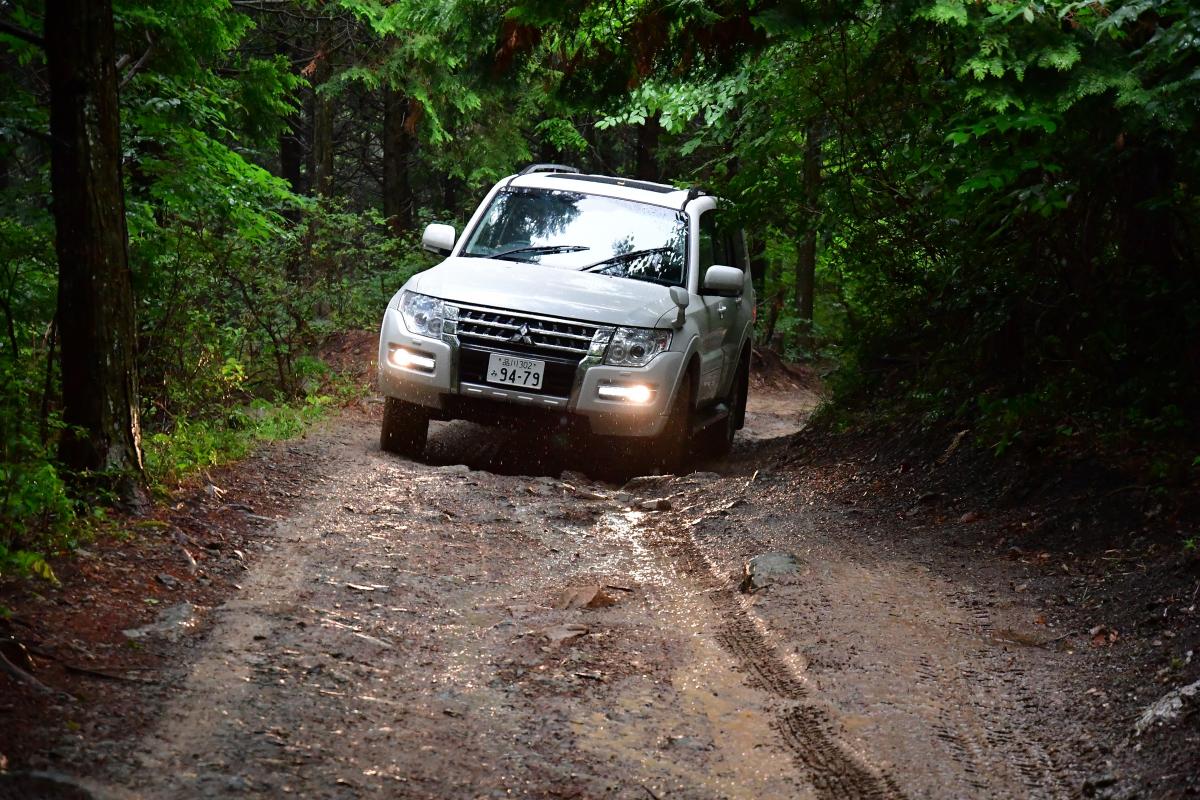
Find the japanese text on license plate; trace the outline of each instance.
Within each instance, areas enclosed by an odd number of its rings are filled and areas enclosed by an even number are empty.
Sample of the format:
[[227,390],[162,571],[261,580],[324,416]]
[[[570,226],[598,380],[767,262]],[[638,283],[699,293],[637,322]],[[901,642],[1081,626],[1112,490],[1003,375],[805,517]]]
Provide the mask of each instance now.
[[544,361],[521,358],[496,354],[490,354],[487,375],[488,382],[521,388],[540,389],[542,385],[545,363]]

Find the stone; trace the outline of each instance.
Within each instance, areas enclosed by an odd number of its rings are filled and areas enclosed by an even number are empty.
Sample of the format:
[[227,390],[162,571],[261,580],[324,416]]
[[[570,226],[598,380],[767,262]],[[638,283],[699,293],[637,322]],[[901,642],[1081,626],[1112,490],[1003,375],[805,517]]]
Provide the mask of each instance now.
[[198,607],[186,601],[165,609],[161,612],[155,622],[138,628],[124,630],[123,634],[128,638],[134,640],[157,636],[161,636],[169,641],[176,641],[181,635],[195,631],[198,620]]
[[553,645],[558,645],[586,635],[590,631],[586,626],[577,624],[563,624],[550,627],[541,632],[549,641]]
[[641,491],[657,489],[677,480],[675,475],[663,475],[641,476],[632,478],[623,485],[622,490],[633,493]]
[[165,573],[156,574],[155,580],[168,589],[175,590],[179,589],[181,585],[180,581],[172,575]]
[[740,590],[745,593],[752,593],[800,572],[802,565],[793,553],[771,552],[758,555],[750,559],[744,566]]
[[1200,679],[1188,685],[1174,689],[1146,708],[1135,723],[1134,732],[1139,736],[1151,727],[1176,720],[1200,705]]
[[85,779],[50,770],[36,770],[32,771],[13,771],[0,774],[0,797],[33,798],[56,798],[60,800],[107,800],[113,797],[96,785]]

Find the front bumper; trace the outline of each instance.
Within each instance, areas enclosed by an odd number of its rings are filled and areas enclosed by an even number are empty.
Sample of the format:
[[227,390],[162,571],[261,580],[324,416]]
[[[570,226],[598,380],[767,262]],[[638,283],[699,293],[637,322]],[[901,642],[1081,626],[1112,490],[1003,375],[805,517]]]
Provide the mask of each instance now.
[[[437,339],[412,334],[405,328],[400,312],[389,308],[385,313],[381,329],[378,356],[378,385],[383,394],[426,407],[438,413],[475,418],[463,410],[477,407],[474,403],[452,401],[453,397],[504,404],[513,407],[529,407],[544,412],[573,415],[586,419],[591,431],[600,435],[635,437],[655,436],[663,429],[682,369],[683,353],[664,352],[642,368],[604,366],[598,359],[584,358],[576,369],[575,381],[569,396],[558,397],[475,382],[460,381],[458,366],[459,344],[455,336],[447,335]],[[601,385],[635,385],[649,386],[654,393],[648,402],[640,404],[600,397]],[[401,347],[433,361],[432,369],[396,366],[388,358],[393,347]]]

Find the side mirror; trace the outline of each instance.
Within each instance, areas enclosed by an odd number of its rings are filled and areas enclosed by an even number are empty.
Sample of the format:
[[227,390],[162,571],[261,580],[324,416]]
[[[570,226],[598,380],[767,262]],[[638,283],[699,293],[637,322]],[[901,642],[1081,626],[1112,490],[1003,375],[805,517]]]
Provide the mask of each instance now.
[[671,286],[669,289],[670,297],[677,307],[677,315],[673,326],[678,329],[683,327],[685,323],[685,311],[690,302],[690,296],[687,290],[679,286]]
[[708,268],[703,280],[703,290],[709,293],[735,296],[742,293],[745,279],[744,271],[733,267],[715,265]]
[[456,238],[456,232],[453,226],[445,224],[432,223],[425,228],[422,239],[422,245],[424,250],[443,256],[449,255],[454,246]]

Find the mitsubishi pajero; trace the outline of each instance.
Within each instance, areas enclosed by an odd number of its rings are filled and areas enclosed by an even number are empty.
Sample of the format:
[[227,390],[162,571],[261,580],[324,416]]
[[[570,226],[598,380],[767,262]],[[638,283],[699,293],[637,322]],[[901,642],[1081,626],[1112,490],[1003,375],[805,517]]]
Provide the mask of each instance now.
[[552,431],[560,427],[583,432],[629,460],[633,471],[677,471],[695,448],[717,456],[728,451],[745,415],[755,298],[742,234],[723,225],[718,200],[695,189],[589,174],[558,165],[535,165],[494,185],[459,237],[450,225],[430,224],[423,234],[423,248],[446,257],[440,264],[411,278],[391,300],[384,315],[378,349],[378,382],[385,399],[380,446],[386,451],[418,457],[424,449],[430,419],[465,419],[486,422],[540,416]]

